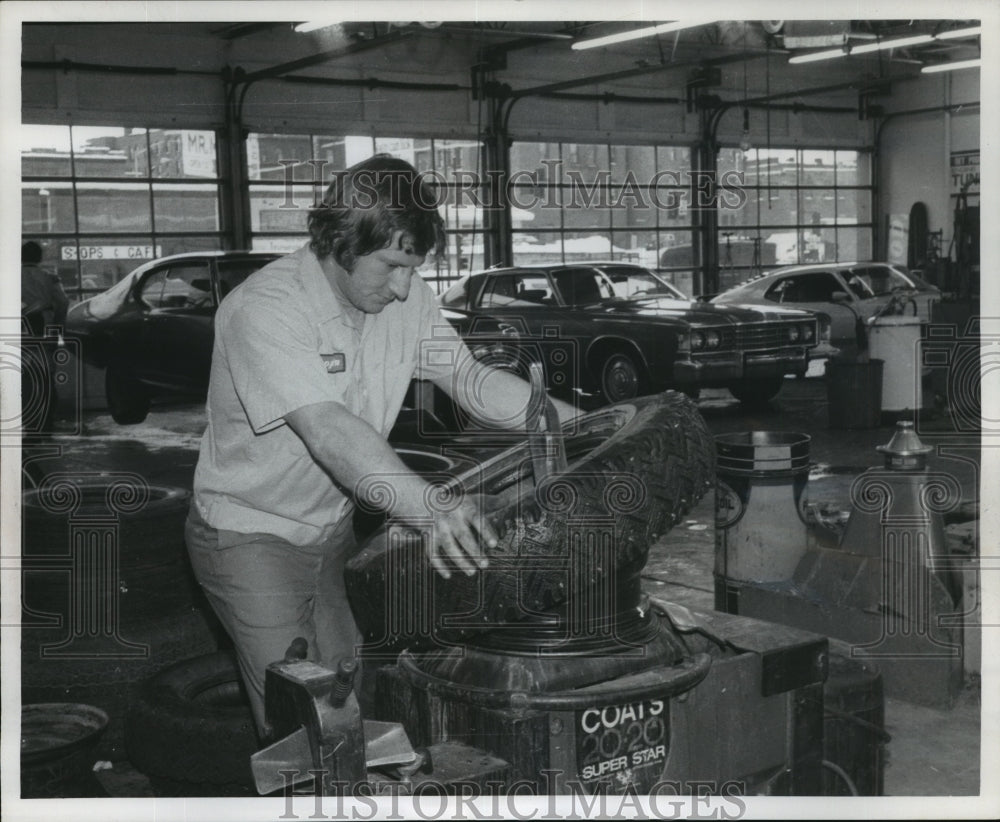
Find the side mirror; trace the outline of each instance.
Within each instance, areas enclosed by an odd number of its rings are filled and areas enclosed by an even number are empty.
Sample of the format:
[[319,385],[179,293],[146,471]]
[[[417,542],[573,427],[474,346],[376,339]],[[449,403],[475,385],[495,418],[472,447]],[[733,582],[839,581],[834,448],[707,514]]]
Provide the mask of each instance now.
[[845,303],[851,301],[850,295],[844,291],[834,291],[831,295],[831,301],[835,303]]

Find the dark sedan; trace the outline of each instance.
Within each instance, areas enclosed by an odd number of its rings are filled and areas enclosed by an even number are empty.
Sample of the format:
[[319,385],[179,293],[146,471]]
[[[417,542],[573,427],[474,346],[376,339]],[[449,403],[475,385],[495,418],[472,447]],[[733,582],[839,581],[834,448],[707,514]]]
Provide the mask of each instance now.
[[271,252],[219,252],[184,253],[154,260],[135,269],[108,290],[71,308],[66,321],[66,332],[80,340],[81,355],[86,363],[106,368],[105,384],[108,406],[113,419],[122,425],[144,421],[153,396],[204,396],[207,390],[213,340],[213,317],[222,298],[255,271],[281,255]]
[[479,358],[522,372],[529,360],[542,360],[550,389],[578,389],[615,403],[638,395],[674,388],[694,394],[702,387],[726,387],[744,403],[764,403],[778,393],[786,374],[802,375],[807,370],[810,350],[818,344],[818,320],[813,313],[788,308],[708,304],[692,301],[655,273],[636,265],[620,263],[573,264],[520,266],[492,269],[463,279],[441,297],[442,309]]

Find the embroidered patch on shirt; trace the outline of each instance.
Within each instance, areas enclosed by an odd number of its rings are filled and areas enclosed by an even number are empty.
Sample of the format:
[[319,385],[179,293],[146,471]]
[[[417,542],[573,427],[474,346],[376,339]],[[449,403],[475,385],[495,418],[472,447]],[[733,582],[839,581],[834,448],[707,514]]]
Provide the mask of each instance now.
[[323,361],[326,372],[330,374],[344,372],[346,369],[346,359],[344,353],[335,353],[331,354],[320,354]]

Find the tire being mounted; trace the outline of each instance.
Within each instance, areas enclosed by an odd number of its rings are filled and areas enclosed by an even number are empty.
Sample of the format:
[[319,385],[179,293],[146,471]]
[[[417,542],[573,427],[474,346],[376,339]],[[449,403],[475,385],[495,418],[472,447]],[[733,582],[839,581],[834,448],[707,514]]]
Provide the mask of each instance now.
[[670,391],[603,408],[574,420],[565,430],[568,470],[535,487],[527,441],[501,453],[442,487],[438,504],[447,505],[457,492],[493,495],[501,504],[487,516],[500,537],[499,544],[487,552],[490,568],[471,577],[456,574],[444,581],[431,570],[420,533],[390,523],[371,536],[346,569],[348,596],[370,656],[391,655],[403,647],[417,648],[438,641],[446,643],[544,614],[618,574],[635,574],[645,564],[650,546],[694,506],[711,485],[714,463],[714,444],[694,403],[681,393]]

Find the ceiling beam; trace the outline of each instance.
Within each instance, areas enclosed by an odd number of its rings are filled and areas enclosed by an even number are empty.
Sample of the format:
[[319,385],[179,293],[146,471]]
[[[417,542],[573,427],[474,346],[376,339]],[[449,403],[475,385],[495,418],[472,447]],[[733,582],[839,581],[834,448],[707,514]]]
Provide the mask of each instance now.
[[322,52],[292,61],[242,75],[239,79],[241,83],[252,83],[260,80],[273,78],[282,76],[294,71],[324,63],[341,57],[353,55],[385,46],[410,36],[412,32],[396,30],[384,35],[367,40],[360,40],[351,44]]

